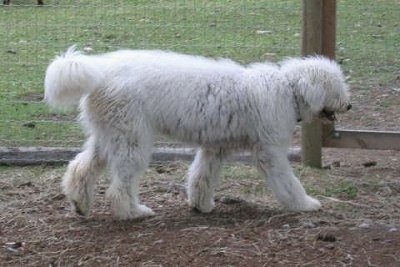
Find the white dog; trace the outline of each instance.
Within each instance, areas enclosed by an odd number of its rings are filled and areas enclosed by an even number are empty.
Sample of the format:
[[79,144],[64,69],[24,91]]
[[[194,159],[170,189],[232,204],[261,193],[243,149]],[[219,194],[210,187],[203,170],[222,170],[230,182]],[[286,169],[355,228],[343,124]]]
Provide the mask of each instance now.
[[226,59],[216,60],[200,57],[160,51],[126,50],[98,55],[84,55],[71,47],[65,54],[56,58],[48,67],[45,79],[45,99],[51,107],[67,107],[80,102],[81,120],[88,138],[84,149],[69,165],[62,182],[64,192],[77,213],[87,216],[92,204],[96,178],[106,165],[111,169],[112,179],[107,194],[111,201],[114,215],[121,220],[154,215],[153,211],[139,201],[139,177],[147,168],[151,155],[154,133],[161,133],[185,142],[196,144],[200,147],[188,172],[188,204],[204,213],[214,209],[214,191],[220,180],[221,165],[225,156],[234,150],[243,149],[252,150],[256,165],[266,179],[267,185],[271,188],[280,204],[289,210],[310,211],[320,208],[319,201],[307,195],[303,187],[291,169],[287,155],[296,123],[301,120],[309,121],[315,114],[333,119],[335,112],[344,112],[351,108],[348,89],[339,66],[334,62],[323,57],[297,58],[287,59],[279,65],[268,63],[259,63],[243,66]]

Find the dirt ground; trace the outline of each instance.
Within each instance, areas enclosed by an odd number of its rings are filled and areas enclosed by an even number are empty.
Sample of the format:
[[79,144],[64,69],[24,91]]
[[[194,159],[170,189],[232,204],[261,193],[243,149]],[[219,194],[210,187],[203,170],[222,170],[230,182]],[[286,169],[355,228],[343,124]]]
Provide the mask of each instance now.
[[210,214],[202,214],[189,209],[185,203],[184,182],[187,164],[180,162],[154,166],[148,171],[142,183],[141,199],[157,212],[155,217],[134,221],[116,221],[111,218],[109,204],[104,196],[108,183],[105,177],[98,184],[95,206],[89,218],[78,217],[70,212],[70,208],[59,186],[65,166],[44,166],[20,168],[10,167],[1,167],[0,175],[0,266],[386,266],[400,266],[400,153],[391,151],[369,151],[326,149],[324,153],[325,170],[305,168],[298,164],[292,165],[308,191],[322,202],[323,210],[305,213],[282,211],[255,170],[249,166],[241,164],[230,164],[224,168],[224,178],[216,197],[217,208]]

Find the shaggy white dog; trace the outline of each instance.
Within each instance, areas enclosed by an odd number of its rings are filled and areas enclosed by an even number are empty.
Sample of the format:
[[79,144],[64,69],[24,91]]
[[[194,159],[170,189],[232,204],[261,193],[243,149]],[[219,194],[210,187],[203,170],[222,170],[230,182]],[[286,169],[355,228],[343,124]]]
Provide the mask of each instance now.
[[265,178],[280,204],[289,210],[310,211],[320,208],[319,201],[307,195],[303,187],[291,169],[287,155],[296,123],[301,120],[309,121],[315,114],[334,119],[334,112],[343,112],[350,109],[349,92],[340,68],[336,63],[323,57],[295,58],[285,60],[279,65],[268,63],[257,63],[246,66],[224,59],[216,60],[200,57],[160,51],[126,50],[98,55],[84,55],[71,47],[65,54],[56,58],[48,67],[45,79],[45,99],[51,107],[67,107],[80,102],[81,120],[88,138],[84,149],[69,165],[62,182],[64,192],[77,213],[87,216],[92,204],[96,178],[106,165],[111,169],[112,179],[107,194],[111,201],[114,215],[121,220],[154,215],[153,211],[139,201],[139,178],[147,168],[151,155],[154,133],[161,133],[182,141],[198,145],[199,149],[189,170],[187,185],[189,205],[203,212],[210,212],[214,207],[214,191],[220,180],[221,165],[225,156],[234,150],[245,149],[252,151],[256,165]]

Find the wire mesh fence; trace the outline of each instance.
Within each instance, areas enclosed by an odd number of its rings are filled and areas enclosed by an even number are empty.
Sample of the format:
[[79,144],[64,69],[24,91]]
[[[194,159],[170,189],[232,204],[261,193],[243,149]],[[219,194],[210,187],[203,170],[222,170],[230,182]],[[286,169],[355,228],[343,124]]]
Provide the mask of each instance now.
[[[43,93],[43,80],[46,67],[50,60],[73,43],[90,54],[111,51],[122,48],[137,49],[162,49],[214,57],[229,57],[244,64],[255,61],[277,61],[287,56],[299,56],[301,50],[302,2],[294,0],[281,1],[227,0],[205,1],[184,0],[172,1],[162,0],[154,1],[138,0],[112,1],[98,0],[78,1],[68,0],[58,1],[44,0],[44,5],[38,6],[36,0],[12,0],[9,5],[3,5],[0,10],[0,146],[66,146],[73,147],[81,145],[83,138],[82,130],[75,121],[76,111],[57,112],[46,107],[42,101]],[[398,20],[400,5],[398,1],[340,1],[338,5],[338,18],[337,57],[356,86],[362,88],[392,84],[400,68],[399,57],[399,25]],[[173,145],[172,141],[160,139],[158,145]],[[373,123],[362,127],[375,127]]]

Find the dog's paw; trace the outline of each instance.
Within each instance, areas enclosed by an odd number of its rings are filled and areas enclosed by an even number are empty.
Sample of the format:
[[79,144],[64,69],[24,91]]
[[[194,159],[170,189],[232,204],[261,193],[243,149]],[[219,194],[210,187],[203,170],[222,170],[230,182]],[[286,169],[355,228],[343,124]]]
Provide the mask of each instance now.
[[317,210],[321,208],[321,205],[319,201],[318,200],[307,195],[306,195],[303,200],[303,201],[297,203],[293,203],[285,208],[289,209],[287,210],[294,211],[313,211]]
[[76,213],[81,216],[88,216],[90,212],[90,205],[86,202],[79,202],[75,200],[71,200],[70,202],[71,204],[72,210]]
[[118,208],[114,207],[113,208],[113,217],[118,220],[127,220],[136,219],[154,216],[155,212],[150,208],[144,205],[137,205],[133,208],[127,208],[123,206],[119,206]]
[[317,210],[321,208],[321,205],[319,201],[318,200],[307,195],[305,198],[304,202],[298,207],[298,211],[313,211]]
[[150,217],[155,215],[155,212],[150,208],[145,205],[141,204],[140,204],[131,210],[131,218],[133,219],[146,217]]
[[72,188],[76,190],[69,190],[69,192],[66,191],[68,190],[64,190],[65,194],[69,201],[70,202],[72,211],[81,216],[89,216],[92,205],[93,198],[91,194],[88,194],[88,192],[83,190],[79,190],[74,188]]
[[309,196],[307,196],[305,205],[306,204],[304,208],[304,211],[313,211],[317,210],[321,208],[321,204],[319,200],[316,199]]
[[193,209],[202,213],[210,213],[215,207],[215,202],[212,200],[206,203],[197,203],[193,201],[188,201],[189,207],[191,207]]

